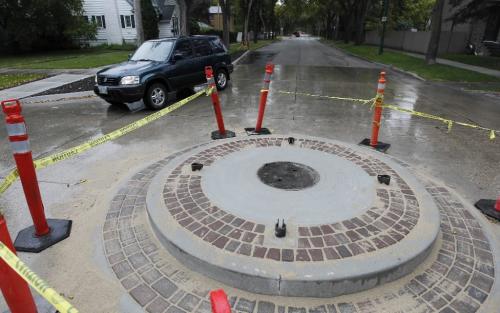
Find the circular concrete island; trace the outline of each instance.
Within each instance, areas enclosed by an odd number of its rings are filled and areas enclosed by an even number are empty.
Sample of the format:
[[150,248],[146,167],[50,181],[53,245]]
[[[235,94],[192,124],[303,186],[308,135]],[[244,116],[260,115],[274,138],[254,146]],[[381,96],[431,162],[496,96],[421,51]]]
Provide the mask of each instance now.
[[[361,147],[328,140],[306,137],[297,137],[292,140],[284,136],[256,136],[247,138],[216,141],[177,154],[156,174],[147,191],[146,206],[150,221],[157,236],[170,253],[192,270],[236,288],[262,294],[309,297],[331,297],[365,290],[397,279],[411,272],[424,261],[431,251],[439,233],[440,214],[432,198],[415,177],[403,166],[382,154]],[[379,181],[378,175],[390,175],[390,182]],[[203,164],[201,169],[192,166],[193,162]]]

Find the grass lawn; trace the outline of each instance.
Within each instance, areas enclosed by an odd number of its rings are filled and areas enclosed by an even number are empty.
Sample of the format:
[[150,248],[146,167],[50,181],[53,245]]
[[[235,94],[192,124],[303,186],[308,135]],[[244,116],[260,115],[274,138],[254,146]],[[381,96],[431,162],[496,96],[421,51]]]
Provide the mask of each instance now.
[[0,90],[17,86],[33,81],[45,78],[48,75],[40,74],[28,74],[24,73],[22,74],[0,74]]
[[445,54],[438,57],[471,65],[483,67],[491,69],[500,70],[500,57],[479,56],[460,54]]
[[[260,40],[256,43],[255,44],[252,40],[250,43],[250,49],[248,50],[256,50],[263,47],[268,45],[278,40],[279,39],[275,39],[273,40]],[[231,54],[235,53],[239,51],[245,51],[246,49],[245,47],[240,44],[242,43],[232,43],[230,44],[229,53]]]
[[66,50],[25,55],[9,56],[0,56],[0,67],[35,69],[81,69],[97,67],[121,62],[127,60],[128,56],[133,50],[130,46],[123,49],[99,48],[95,48],[75,50]]
[[412,72],[426,79],[436,81],[465,82],[500,82],[500,78],[495,77],[474,72],[441,64],[427,65],[424,60],[406,55],[402,53],[391,51],[384,51],[383,55],[378,55],[378,47],[365,45],[356,46],[352,44],[348,44],[331,41],[327,43],[351,53],[373,61],[395,66],[406,71]]

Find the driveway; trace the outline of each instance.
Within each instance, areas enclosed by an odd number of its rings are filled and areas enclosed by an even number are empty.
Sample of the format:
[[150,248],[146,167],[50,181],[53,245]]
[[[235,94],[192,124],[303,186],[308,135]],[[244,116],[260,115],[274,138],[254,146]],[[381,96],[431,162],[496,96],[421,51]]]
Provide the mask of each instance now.
[[[48,216],[74,219],[73,236],[39,255],[20,254],[37,273],[66,295],[72,297],[73,304],[84,312],[141,311],[112,275],[102,254],[101,231],[110,199],[125,179],[145,166],[187,146],[208,141],[216,125],[210,100],[203,96],[169,115],[126,136],[69,160],[61,162],[38,172],[43,197]],[[302,96],[298,92],[368,99],[374,97],[380,69],[370,63],[351,57],[312,38],[283,40],[252,53],[236,67],[230,87],[220,94],[227,129],[236,131],[238,136],[246,136],[243,129],[255,125],[265,63],[270,61],[276,64],[264,124],[276,134],[300,134],[330,138],[355,144],[370,135],[372,113],[367,106],[341,101],[333,101]],[[456,190],[472,203],[482,197],[490,198],[497,196],[500,189],[500,141],[488,141],[488,134],[481,131],[455,126],[449,134],[446,125],[395,111],[385,111],[379,140],[393,144],[388,153],[416,167],[421,171],[439,179]],[[22,108],[28,125],[33,153],[38,158],[76,145],[116,129],[151,113],[146,111],[132,113],[112,107],[98,98],[41,103],[26,103]],[[485,127],[500,129],[500,106],[497,101],[486,96],[467,94],[447,87],[421,81],[390,70],[387,76],[386,102],[407,108],[434,114],[461,121],[476,123]],[[0,200],[12,234],[31,224],[20,186],[17,182]],[[4,176],[14,166],[5,130],[0,127],[0,175]],[[292,95],[279,93],[279,91],[291,91]]]

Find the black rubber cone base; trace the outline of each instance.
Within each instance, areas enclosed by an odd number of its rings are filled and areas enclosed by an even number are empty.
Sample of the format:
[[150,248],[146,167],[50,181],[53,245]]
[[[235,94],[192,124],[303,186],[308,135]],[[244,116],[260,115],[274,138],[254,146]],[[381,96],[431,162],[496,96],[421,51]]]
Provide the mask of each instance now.
[[33,225],[20,231],[15,239],[14,246],[17,251],[22,252],[38,253],[63,240],[69,237],[71,232],[72,222],[71,220],[54,219],[48,219],[47,222],[51,231],[47,235],[39,237],[35,235],[35,229]]
[[500,212],[495,210],[495,200],[481,199],[475,203],[475,207],[481,211],[484,214],[499,221],[500,221]]
[[370,141],[372,141],[368,138],[364,138],[360,143],[360,145],[363,145],[371,147],[378,151],[383,152],[385,152],[390,148],[391,144],[385,143],[379,141],[375,147],[371,146]]
[[261,128],[259,132],[257,132],[256,133],[255,128],[245,128],[247,135],[270,135],[271,133],[271,131],[267,128]]
[[222,135],[218,130],[211,132],[211,138],[214,140],[222,139],[231,138],[236,136],[234,132],[229,130],[226,130],[224,135]]

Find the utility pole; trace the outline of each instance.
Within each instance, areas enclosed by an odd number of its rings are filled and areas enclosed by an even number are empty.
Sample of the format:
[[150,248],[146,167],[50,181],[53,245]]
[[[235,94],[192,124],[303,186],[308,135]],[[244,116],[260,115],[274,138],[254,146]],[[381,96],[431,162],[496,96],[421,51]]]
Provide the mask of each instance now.
[[140,46],[144,41],[144,33],[142,19],[142,11],[141,0],[134,0],[134,10],[135,24],[137,35],[137,46]]
[[388,10],[389,6],[388,1],[390,0],[383,0],[383,15],[381,19],[382,23],[382,32],[380,42],[379,51],[379,55],[382,55],[383,53],[384,47],[384,43],[386,28],[387,21],[388,19],[387,14],[388,16]]

